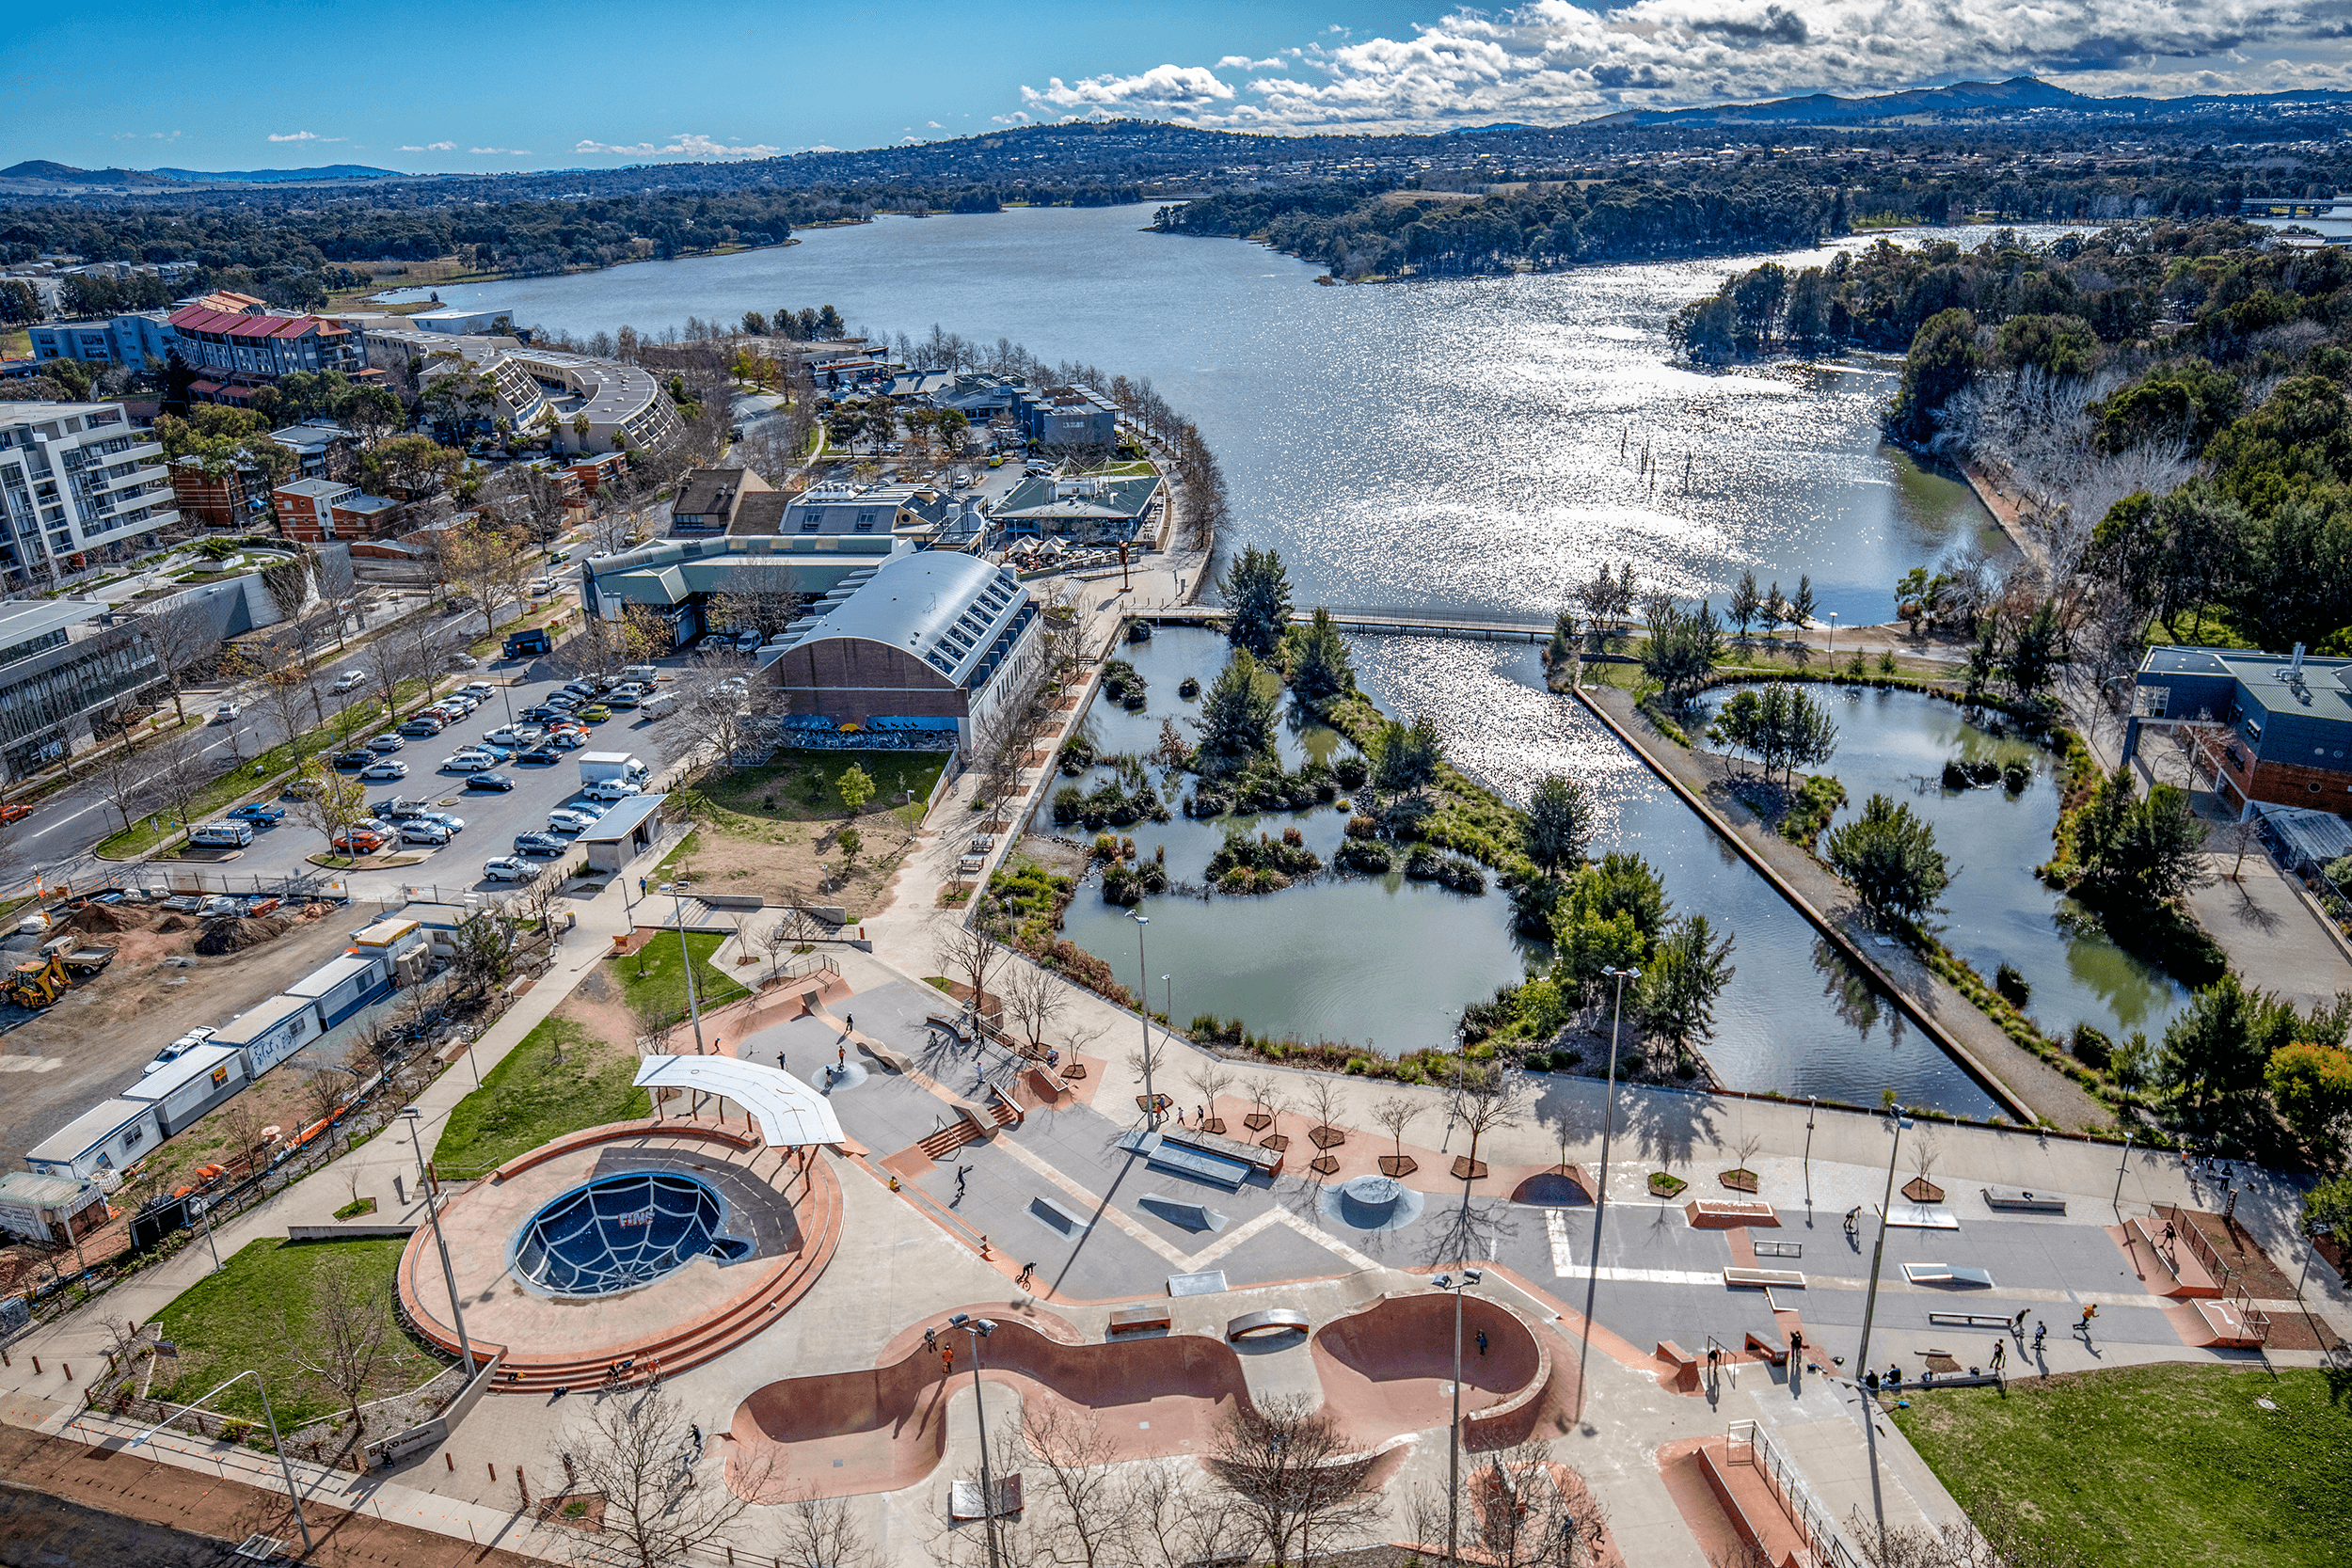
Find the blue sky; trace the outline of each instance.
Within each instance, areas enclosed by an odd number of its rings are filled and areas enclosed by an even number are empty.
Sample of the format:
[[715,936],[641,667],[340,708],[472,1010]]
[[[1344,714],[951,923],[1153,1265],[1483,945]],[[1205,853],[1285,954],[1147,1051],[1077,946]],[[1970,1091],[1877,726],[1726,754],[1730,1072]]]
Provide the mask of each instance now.
[[815,147],[861,148],[1077,116],[1125,115],[1267,131],[1429,129],[1507,120],[1562,124],[1630,105],[1676,105],[1816,90],[1859,91],[2030,72],[2092,93],[2235,91],[2351,86],[2344,0],[1641,0],[1611,9],[1548,0],[1485,11],[1386,0],[1339,5],[1285,0],[1001,0],[993,7],[912,0],[892,5],[537,3],[278,4],[228,0],[199,8],[128,0],[104,7],[27,7],[9,26],[0,165],[39,157],[84,166],[241,168],[350,162],[413,170],[605,166],[678,157],[746,157]]

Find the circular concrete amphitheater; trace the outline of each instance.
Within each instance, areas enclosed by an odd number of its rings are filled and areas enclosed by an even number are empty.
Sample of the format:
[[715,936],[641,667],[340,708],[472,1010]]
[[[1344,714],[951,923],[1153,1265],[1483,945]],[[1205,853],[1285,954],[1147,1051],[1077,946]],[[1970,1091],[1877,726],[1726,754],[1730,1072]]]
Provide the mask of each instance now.
[[[771,1324],[820,1276],[839,1240],[842,1206],[838,1179],[815,1148],[771,1148],[742,1130],[689,1118],[614,1124],[576,1132],[530,1152],[444,1201],[441,1226],[475,1357],[502,1354],[498,1392],[538,1393],[596,1386],[614,1363],[631,1362],[631,1379],[672,1374],[714,1357]],[[429,1226],[411,1236],[397,1275],[402,1307],[424,1337],[454,1355],[460,1347],[438,1249]]]

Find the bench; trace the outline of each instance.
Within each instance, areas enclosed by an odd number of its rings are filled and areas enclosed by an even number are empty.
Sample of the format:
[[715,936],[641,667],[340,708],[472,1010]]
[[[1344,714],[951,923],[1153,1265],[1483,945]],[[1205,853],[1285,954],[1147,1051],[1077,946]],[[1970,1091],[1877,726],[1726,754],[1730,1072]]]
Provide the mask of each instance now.
[[1989,1208],[2001,1211],[2065,1213],[2067,1201],[2062,1197],[2022,1189],[1988,1187],[1983,1190],[1984,1198]]
[[1781,1288],[1804,1289],[1805,1277],[1801,1272],[1755,1268],[1733,1267],[1723,1270],[1724,1282],[1727,1288]]
[[1284,1157],[1282,1151],[1266,1148],[1237,1140],[1187,1128],[1164,1127],[1159,1131],[1163,1146],[1174,1144],[1216,1157],[1243,1164],[1271,1179],[1279,1174]]
[[1169,1330],[1172,1326],[1171,1311],[1164,1306],[1137,1306],[1116,1310],[1110,1316],[1106,1332],[1110,1335],[1152,1330]]
[[1776,1345],[1763,1339],[1751,1329],[1745,1334],[1744,1344],[1746,1352],[1765,1357],[1773,1366],[1786,1366],[1788,1353],[1785,1344]]
[[1164,1142],[1147,1155],[1147,1163],[1152,1167],[1182,1175],[1228,1191],[1238,1191],[1251,1175],[1248,1167],[1226,1158],[1206,1154],[1195,1149]]

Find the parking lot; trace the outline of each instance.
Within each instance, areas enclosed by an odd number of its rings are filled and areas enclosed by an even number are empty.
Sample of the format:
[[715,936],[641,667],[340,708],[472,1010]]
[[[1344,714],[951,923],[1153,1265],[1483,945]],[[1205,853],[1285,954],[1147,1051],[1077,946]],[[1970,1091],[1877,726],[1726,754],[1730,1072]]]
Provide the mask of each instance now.
[[[387,849],[415,863],[351,872],[346,879],[355,899],[396,896],[399,889],[415,884],[488,892],[515,885],[484,879],[484,862],[512,855],[516,833],[547,832],[551,809],[581,800],[580,756],[590,752],[621,752],[642,759],[655,774],[691,742],[685,726],[675,721],[646,722],[636,709],[614,709],[608,720],[587,723],[588,738],[580,748],[560,752],[554,764],[501,763],[492,770],[516,782],[507,793],[469,789],[466,773],[437,770],[443,760],[511,724],[574,677],[543,659],[485,660],[478,669],[453,673],[450,687],[481,680],[494,689],[472,712],[430,736],[403,736],[403,746],[387,756],[408,766],[406,778],[364,783],[372,806],[400,799],[426,801],[433,810],[457,816],[465,824],[446,847],[401,843]],[[328,851],[326,840],[291,812],[276,824],[254,823],[254,842],[214,864],[227,874],[269,877],[317,873],[308,858]],[[356,737],[362,744],[382,729]],[[343,768],[343,777],[358,777],[358,769]]]

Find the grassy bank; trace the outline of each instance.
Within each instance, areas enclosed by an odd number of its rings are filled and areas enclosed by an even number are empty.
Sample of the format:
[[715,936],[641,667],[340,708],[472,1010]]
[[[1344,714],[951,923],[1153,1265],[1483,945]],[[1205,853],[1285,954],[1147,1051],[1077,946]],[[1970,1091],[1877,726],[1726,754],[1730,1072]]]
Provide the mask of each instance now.
[[2352,1560],[2352,1408],[2334,1371],[2298,1369],[2255,1370],[2171,1365],[2122,1369],[1977,1387],[1915,1392],[1893,1417],[1947,1489],[1971,1515],[2004,1510],[2047,1539],[2058,1560],[2102,1568],[2191,1560],[2219,1568],[2318,1568]]
[[537,1026],[485,1076],[481,1087],[458,1101],[445,1126],[432,1156],[445,1175],[484,1172],[559,1136],[589,1127],[651,1116],[653,1107],[647,1092],[632,1085],[639,1060],[628,1044],[599,1041],[582,1023],[551,1016]]

